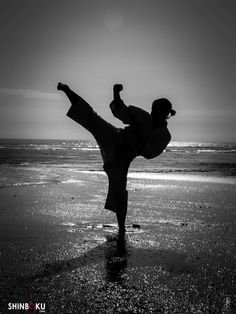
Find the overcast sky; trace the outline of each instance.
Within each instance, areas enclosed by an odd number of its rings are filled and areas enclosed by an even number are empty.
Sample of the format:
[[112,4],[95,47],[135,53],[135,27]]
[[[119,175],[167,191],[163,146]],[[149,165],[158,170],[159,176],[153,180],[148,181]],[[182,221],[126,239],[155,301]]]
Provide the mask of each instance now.
[[236,141],[235,123],[236,113],[235,107],[236,91],[235,81],[236,73],[236,0],[141,0],[106,0],[19,0],[0,0],[0,20],[1,50],[0,67],[1,71],[0,82],[0,138],[51,138],[74,139],[91,138],[89,134],[74,122],[64,115],[70,106],[64,95],[56,90],[57,81],[66,82],[91,104],[98,113],[117,126],[122,126],[112,115],[108,106],[112,96],[112,85],[117,82],[124,83],[124,99],[127,104],[137,105],[149,111],[153,100],[160,97],[165,97],[170,99],[178,114],[168,122],[173,140],[208,141]]

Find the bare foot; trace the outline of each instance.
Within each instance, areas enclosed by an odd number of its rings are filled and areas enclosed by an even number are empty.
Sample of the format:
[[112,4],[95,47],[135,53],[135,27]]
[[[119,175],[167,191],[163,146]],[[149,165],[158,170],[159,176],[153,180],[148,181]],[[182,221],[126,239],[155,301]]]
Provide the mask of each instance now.
[[69,88],[68,85],[64,84],[60,82],[59,82],[57,86],[57,90],[61,90],[64,91],[64,90]]

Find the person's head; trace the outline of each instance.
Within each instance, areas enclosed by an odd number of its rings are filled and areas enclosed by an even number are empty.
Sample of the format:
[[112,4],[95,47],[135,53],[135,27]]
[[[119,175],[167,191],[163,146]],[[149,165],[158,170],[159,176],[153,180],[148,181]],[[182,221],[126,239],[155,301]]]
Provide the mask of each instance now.
[[151,114],[154,125],[161,121],[163,121],[170,118],[170,117],[175,115],[176,113],[176,111],[172,109],[172,105],[170,101],[168,99],[164,98],[159,98],[161,99],[154,100],[154,102],[152,104]]

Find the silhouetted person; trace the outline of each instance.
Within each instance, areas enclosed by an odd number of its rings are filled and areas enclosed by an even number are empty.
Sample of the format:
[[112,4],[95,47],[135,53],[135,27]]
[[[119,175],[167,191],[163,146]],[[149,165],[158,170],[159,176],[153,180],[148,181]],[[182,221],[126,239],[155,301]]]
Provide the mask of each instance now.
[[148,159],[156,157],[165,149],[171,138],[171,136],[167,128],[167,119],[175,113],[170,102],[164,98],[153,101],[151,114],[135,106],[126,106],[120,97],[120,93],[124,87],[120,84],[114,85],[113,90],[114,98],[110,105],[113,115],[119,119],[125,124],[130,125],[123,129],[115,127],[99,116],[86,101],[70,89],[68,85],[58,83],[57,89],[64,91],[72,105],[66,115],[81,125],[93,135],[99,146],[102,158],[104,163],[103,167],[108,177],[109,184],[107,197],[105,204],[105,208],[116,213],[119,229],[119,234],[124,236],[125,230],[125,221],[127,212],[128,194],[126,188],[128,171],[130,164],[135,157],[141,155]]

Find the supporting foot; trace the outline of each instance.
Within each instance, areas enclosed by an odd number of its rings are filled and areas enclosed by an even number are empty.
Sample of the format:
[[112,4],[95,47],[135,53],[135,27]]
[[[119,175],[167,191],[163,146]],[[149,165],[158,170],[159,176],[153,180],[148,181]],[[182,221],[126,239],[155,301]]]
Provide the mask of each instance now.
[[119,230],[119,236],[124,236],[126,231],[125,226],[126,215],[126,211],[122,212],[120,212],[116,213],[117,217],[118,224]]

